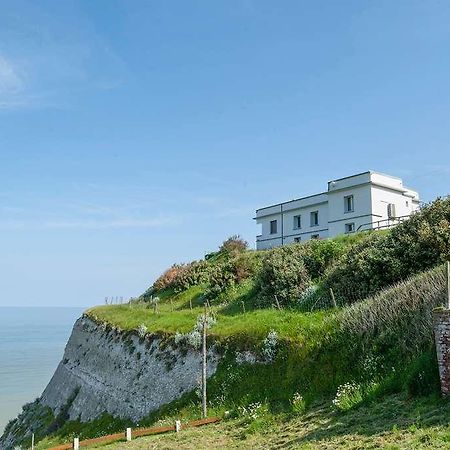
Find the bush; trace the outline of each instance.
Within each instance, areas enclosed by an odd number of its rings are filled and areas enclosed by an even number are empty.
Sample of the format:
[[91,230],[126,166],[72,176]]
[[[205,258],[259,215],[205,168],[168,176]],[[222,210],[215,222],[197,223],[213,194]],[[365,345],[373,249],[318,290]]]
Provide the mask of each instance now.
[[[371,233],[368,238],[355,245],[341,258],[335,264],[326,276],[325,283],[326,288],[331,288],[341,302],[352,302],[363,298],[412,275],[434,267],[450,258],[450,197],[443,199],[439,198],[421,209],[407,220],[385,233]],[[350,299],[346,300],[347,293],[351,293]]]
[[293,304],[299,299],[301,294],[309,285],[311,280],[302,257],[302,250],[300,245],[295,245],[273,249],[267,253],[258,277],[257,283],[260,294],[260,302],[261,306],[270,306],[278,301],[279,305],[289,305]]
[[431,348],[429,351],[422,354],[413,362],[407,373],[406,382],[406,387],[409,394],[413,396],[421,396],[428,395],[434,392],[439,392],[440,383],[436,353],[435,349]]
[[234,253],[239,253],[245,251],[248,247],[248,243],[243,239],[242,239],[240,235],[233,235],[227,239],[223,242],[219,249],[220,252],[233,254]]
[[209,299],[215,298],[228,289],[245,280],[254,276],[258,271],[261,265],[261,260],[260,255],[256,252],[244,252],[233,255],[229,254],[218,262],[211,266],[208,275],[208,287],[205,294]]
[[182,270],[182,265],[175,264],[168,269],[154,282],[153,287],[156,290],[163,290],[172,287],[172,286],[178,275],[180,270]]
[[328,239],[323,240],[311,240],[298,245],[297,251],[300,257],[302,257],[310,277],[313,279],[318,279],[323,276],[326,270],[331,263],[342,255],[343,255],[348,245],[347,239],[334,240]]
[[166,289],[174,289],[175,292],[180,292],[185,290],[194,285],[205,283],[208,279],[209,264],[205,261],[194,261],[187,264],[175,264],[164,272],[153,284],[153,292]]

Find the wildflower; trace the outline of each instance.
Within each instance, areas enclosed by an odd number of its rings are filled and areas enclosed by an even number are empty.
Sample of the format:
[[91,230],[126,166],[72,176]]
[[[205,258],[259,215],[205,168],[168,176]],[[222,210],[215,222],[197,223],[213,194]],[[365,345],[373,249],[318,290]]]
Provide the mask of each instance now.
[[276,348],[278,344],[278,334],[275,330],[271,330],[266,337],[263,342],[262,354],[267,362],[272,362],[274,359],[276,355]]
[[148,331],[147,327],[143,324],[142,324],[137,328],[137,332],[140,338],[144,338]]

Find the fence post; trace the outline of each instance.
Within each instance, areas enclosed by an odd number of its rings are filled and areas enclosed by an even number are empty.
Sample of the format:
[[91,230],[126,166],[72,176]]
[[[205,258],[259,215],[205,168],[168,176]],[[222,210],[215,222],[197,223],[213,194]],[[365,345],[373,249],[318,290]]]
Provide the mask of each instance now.
[[175,430],[177,433],[181,431],[181,422],[180,420],[176,420],[175,425]]
[[73,450],[79,450],[79,438],[74,438],[73,443]]
[[34,450],[35,439],[35,435],[33,432],[32,437],[31,446],[31,450]]
[[132,440],[132,433],[131,428],[126,428],[126,438],[127,442],[128,442]]

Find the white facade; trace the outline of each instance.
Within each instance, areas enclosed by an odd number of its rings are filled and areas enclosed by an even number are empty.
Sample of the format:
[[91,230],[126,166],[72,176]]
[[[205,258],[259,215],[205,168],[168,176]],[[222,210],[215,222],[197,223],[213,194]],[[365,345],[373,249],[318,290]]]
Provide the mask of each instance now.
[[405,219],[419,207],[419,194],[403,186],[402,179],[371,171],[327,182],[329,187],[326,192],[262,208],[257,210],[255,219],[261,226],[261,234],[257,236],[257,249],[265,249],[316,238],[327,238],[342,234],[372,229],[390,227]]

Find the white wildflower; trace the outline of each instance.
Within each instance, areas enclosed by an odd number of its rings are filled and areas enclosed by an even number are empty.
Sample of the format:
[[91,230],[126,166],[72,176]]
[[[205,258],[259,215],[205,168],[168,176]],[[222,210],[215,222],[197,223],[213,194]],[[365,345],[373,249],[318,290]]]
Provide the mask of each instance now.
[[139,336],[139,337],[144,338],[148,331],[148,328],[143,324],[142,324],[137,328],[137,332]]
[[268,362],[272,362],[274,359],[276,355],[276,351],[278,343],[278,334],[275,330],[271,330],[266,337],[263,342],[262,353],[264,357],[264,359]]

